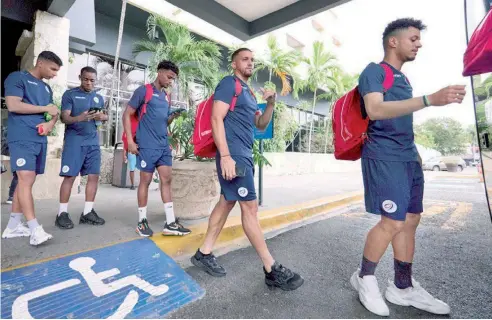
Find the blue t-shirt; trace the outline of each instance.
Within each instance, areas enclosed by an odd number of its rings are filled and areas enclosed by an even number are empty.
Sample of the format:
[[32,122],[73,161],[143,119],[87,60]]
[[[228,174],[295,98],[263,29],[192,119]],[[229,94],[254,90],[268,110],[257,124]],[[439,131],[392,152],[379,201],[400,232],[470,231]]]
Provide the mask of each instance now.
[[[239,156],[252,158],[252,151],[254,140],[255,116],[259,110],[258,105],[247,84],[240,79],[242,87],[242,92],[238,98],[233,112],[229,110],[224,119],[224,124],[227,143],[231,156]],[[214,95],[214,101],[221,101],[230,105],[235,93],[235,77],[231,76],[226,76],[219,84],[216,89]]]
[[[41,80],[36,78],[27,71],[18,71],[10,74],[5,81],[4,85],[5,89],[5,96],[14,96],[22,98],[22,102],[37,106],[44,106],[53,103],[53,94],[50,86]],[[39,135],[36,126],[45,122],[44,113],[34,114],[23,114],[8,112],[8,119],[7,138],[8,142],[23,141],[29,141],[41,143],[47,143],[47,137]]]
[[[362,152],[362,157],[380,160],[393,161],[417,161],[418,157],[418,153],[414,142],[413,119],[413,113],[393,119],[370,121],[368,129],[368,141],[364,144]],[[385,73],[384,69],[379,64],[371,63],[365,69],[359,77],[359,92],[362,97],[370,93],[377,92],[384,93],[383,84]],[[393,85],[384,95],[384,101],[395,101],[406,100],[412,98],[412,88],[404,74],[388,64],[394,72],[394,81]]]
[[[139,122],[136,135],[136,142],[140,148],[157,149],[169,149],[167,129],[167,123],[170,109],[165,92],[161,92],[152,85],[153,89],[153,95],[147,106],[146,112],[142,117]],[[136,89],[131,98],[128,104],[131,108],[136,109],[139,115],[141,111],[141,107],[145,101],[146,86],[144,85]]]
[[[104,102],[103,97],[94,91],[90,92],[85,91],[79,87],[76,88],[70,89],[65,92],[62,97],[62,111],[70,110],[73,118],[92,108],[104,109]],[[77,122],[66,126],[65,135],[65,142],[76,143],[85,146],[99,145],[99,138],[95,119],[91,121],[87,121]]]

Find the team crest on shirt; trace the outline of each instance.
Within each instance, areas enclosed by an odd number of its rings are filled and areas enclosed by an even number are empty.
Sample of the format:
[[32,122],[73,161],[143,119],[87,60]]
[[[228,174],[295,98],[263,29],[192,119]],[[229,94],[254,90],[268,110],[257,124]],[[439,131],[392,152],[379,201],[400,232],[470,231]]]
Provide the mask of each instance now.
[[397,208],[397,207],[396,203],[390,200],[385,200],[384,202],[383,200],[382,206],[383,210],[388,213],[392,213],[396,212]]
[[45,90],[49,93],[50,93],[48,86],[45,86]]
[[93,99],[95,103],[99,103],[99,99],[96,95]]
[[65,173],[66,173],[70,170],[69,166],[65,165],[62,167],[62,172]]
[[26,163],[26,160],[23,158],[18,158],[16,161],[16,165],[19,167],[23,167]]
[[141,160],[141,167],[144,168],[148,165],[147,164],[144,160]]
[[247,196],[248,194],[248,190],[244,187],[240,187],[238,190],[238,192],[239,196],[243,197],[243,198]]

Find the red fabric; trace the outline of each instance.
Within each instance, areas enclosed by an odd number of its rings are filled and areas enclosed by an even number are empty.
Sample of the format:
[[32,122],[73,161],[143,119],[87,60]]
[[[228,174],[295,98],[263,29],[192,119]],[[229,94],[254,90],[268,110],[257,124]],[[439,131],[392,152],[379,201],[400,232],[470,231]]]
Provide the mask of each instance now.
[[480,24],[476,29],[471,37],[463,59],[464,65],[463,76],[470,76],[492,72],[492,9],[488,13]]
[[[335,153],[335,158],[341,160],[357,160],[361,158],[363,144],[367,138],[367,130],[369,122],[369,117],[363,118],[361,107],[362,100],[357,87],[350,91],[335,102],[332,114],[332,125]],[[394,75],[392,70],[387,64],[381,64],[385,72],[385,77],[383,83],[384,92],[388,90],[392,87],[394,80]]]

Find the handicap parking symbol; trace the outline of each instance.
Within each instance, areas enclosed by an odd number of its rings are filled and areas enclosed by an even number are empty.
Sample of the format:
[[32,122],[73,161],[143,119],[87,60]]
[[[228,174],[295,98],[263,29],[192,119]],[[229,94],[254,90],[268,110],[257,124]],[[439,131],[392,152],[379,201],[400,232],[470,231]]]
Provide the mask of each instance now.
[[128,316],[133,318],[160,317],[190,302],[202,297],[205,292],[170,258],[157,248],[153,242],[148,239],[142,239],[84,253],[2,273],[1,295],[2,318],[24,319],[43,318],[96,318],[121,319]]

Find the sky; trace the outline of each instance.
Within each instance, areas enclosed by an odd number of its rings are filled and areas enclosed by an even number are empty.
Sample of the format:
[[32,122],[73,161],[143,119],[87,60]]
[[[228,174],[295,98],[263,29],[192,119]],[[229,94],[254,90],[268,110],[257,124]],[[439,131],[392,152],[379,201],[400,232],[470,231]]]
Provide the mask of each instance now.
[[345,70],[352,73],[360,73],[370,61],[379,62],[383,56],[381,41],[382,34],[386,25],[394,19],[405,17],[411,17],[423,20],[428,28],[421,34],[423,47],[419,51],[415,61],[405,64],[402,70],[409,79],[414,89],[414,97],[432,93],[447,85],[458,84],[467,85],[467,95],[461,105],[455,104],[445,107],[434,107],[425,109],[414,114],[414,122],[418,124],[430,118],[444,116],[453,118],[465,125],[473,124],[475,120],[471,90],[470,78],[462,78],[463,57],[466,47],[463,0],[354,0],[332,9],[338,17],[337,26],[337,34],[343,43],[339,51],[338,58]]

